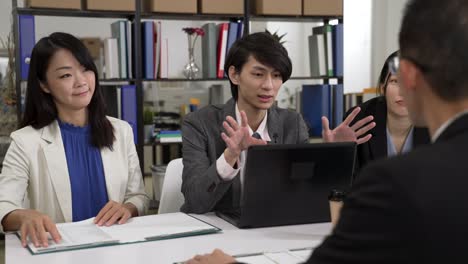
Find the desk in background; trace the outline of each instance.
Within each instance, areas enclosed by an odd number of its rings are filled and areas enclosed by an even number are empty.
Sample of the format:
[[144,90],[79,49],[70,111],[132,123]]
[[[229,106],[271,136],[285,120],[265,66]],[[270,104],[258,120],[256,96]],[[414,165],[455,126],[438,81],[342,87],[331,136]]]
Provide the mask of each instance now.
[[253,229],[239,229],[212,214],[194,216],[223,230],[222,233],[216,234],[190,237],[117,246],[104,247],[39,255],[31,255],[27,249],[22,248],[19,239],[13,234],[6,235],[6,264],[34,263],[39,264],[60,264],[105,263],[118,264],[122,263],[159,264],[172,263],[188,259],[197,254],[210,253],[214,248],[219,248],[230,254],[244,254],[262,252],[282,251],[289,249],[315,247],[321,243],[325,236],[329,234],[331,227],[330,223],[299,225]]

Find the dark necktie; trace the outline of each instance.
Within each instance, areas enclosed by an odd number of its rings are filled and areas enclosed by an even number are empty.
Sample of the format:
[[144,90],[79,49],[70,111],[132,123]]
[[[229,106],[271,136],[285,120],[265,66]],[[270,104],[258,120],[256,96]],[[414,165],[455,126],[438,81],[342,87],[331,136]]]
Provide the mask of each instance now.
[[262,139],[259,133],[255,132],[252,134],[252,138],[253,137],[257,139]]

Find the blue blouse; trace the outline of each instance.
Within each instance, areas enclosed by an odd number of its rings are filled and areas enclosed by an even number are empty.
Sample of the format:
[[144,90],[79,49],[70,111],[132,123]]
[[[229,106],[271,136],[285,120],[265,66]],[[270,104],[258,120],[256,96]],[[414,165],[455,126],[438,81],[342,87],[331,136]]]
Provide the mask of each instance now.
[[[405,153],[409,152],[413,147],[413,135],[414,127],[412,127],[408,133],[408,134],[404,143],[403,144],[401,151],[402,154]],[[397,152],[389,131],[387,126],[386,132],[387,138],[387,156],[389,157],[394,156],[398,154]]]
[[90,130],[89,126],[81,127],[76,126],[58,120],[65,151],[71,185],[72,203],[72,209],[73,221],[79,221],[93,217],[95,217],[108,201],[108,197],[104,172],[101,154],[99,149],[91,145],[90,140]]

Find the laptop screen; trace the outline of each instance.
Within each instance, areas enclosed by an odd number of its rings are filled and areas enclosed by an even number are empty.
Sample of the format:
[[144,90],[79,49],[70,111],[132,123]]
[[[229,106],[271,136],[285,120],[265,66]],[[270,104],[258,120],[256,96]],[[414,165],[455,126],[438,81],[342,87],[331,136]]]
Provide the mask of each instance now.
[[328,197],[331,190],[336,189],[348,191],[351,185],[355,158],[356,144],[349,142],[344,143],[292,144],[255,146],[249,148],[245,168],[243,192],[241,204],[241,225],[253,227],[322,222],[330,221],[330,215]]

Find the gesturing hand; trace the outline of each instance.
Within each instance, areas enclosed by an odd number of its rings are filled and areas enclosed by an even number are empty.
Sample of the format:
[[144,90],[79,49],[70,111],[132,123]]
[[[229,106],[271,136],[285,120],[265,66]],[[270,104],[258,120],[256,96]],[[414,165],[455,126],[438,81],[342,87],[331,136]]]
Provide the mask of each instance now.
[[100,226],[104,225],[106,226],[110,226],[114,224],[118,221],[118,224],[125,224],[128,219],[137,214],[136,212],[137,210],[135,206],[129,203],[124,204],[118,203],[114,201],[109,201],[100,211],[94,220],[94,223]]
[[55,243],[59,243],[61,239],[61,236],[58,231],[54,222],[46,215],[39,212],[35,210],[26,209],[22,209],[11,212],[12,217],[18,217],[20,220],[20,226],[21,242],[23,247],[26,247],[27,243],[27,237],[33,243],[35,247],[49,247],[48,236],[47,232],[49,232],[51,236]]
[[211,254],[199,255],[197,255],[193,258],[192,259],[185,262],[187,264],[224,264],[233,263],[237,261],[232,257],[226,254],[222,251],[218,249],[215,249]]
[[329,121],[326,117],[322,117],[322,136],[325,142],[356,142],[357,144],[361,144],[366,142],[370,140],[372,136],[371,134],[361,137],[363,135],[376,126],[376,122],[370,122],[373,120],[373,116],[368,116],[358,121],[354,125],[350,126],[350,124],[361,110],[359,107],[356,107],[346,119],[338,126],[334,129],[330,131],[329,125]]
[[235,119],[230,116],[227,117],[223,124],[226,133],[221,133],[221,136],[225,143],[226,143],[227,147],[224,153],[227,162],[232,165],[236,162],[241,152],[246,149],[252,145],[263,145],[267,144],[265,140],[257,139],[252,137],[249,132],[247,114],[243,111],[241,111],[241,125],[238,124]]

